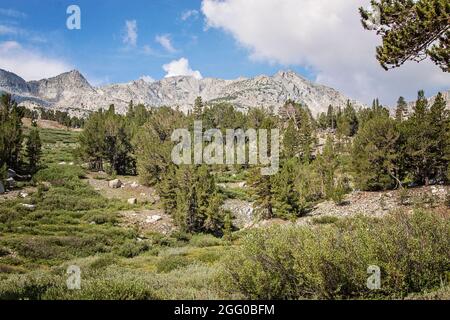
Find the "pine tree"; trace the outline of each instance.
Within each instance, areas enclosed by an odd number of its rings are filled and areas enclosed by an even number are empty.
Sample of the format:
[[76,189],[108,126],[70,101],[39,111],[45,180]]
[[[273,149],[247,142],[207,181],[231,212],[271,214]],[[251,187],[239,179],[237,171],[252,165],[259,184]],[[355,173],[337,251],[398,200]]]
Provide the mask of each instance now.
[[204,108],[202,99],[200,96],[196,98],[194,104],[193,113],[196,120],[198,120],[202,119],[203,109]]
[[22,119],[24,112],[23,108],[18,107],[16,102],[12,98],[12,96],[8,94],[3,94],[0,98],[0,167],[4,165],[12,169],[19,169],[20,156],[20,152],[22,148],[23,137],[22,126]]
[[79,137],[79,150],[78,150],[80,157],[89,163],[89,169],[96,171],[103,171],[103,162],[106,152],[106,132],[103,111],[101,110],[90,115],[85,125],[85,127]]
[[300,213],[298,202],[299,196],[295,187],[295,179],[297,175],[296,168],[298,167],[299,163],[298,159],[292,158],[284,162],[281,169],[279,171],[273,178],[273,194],[274,206],[277,217],[288,218],[292,218],[297,217]]
[[366,122],[356,136],[352,151],[352,159],[353,169],[355,173],[355,179],[358,187],[364,190],[382,190],[392,188],[395,186],[401,186],[401,178],[399,170],[400,166],[399,162],[400,156],[399,145],[400,133],[394,121],[387,116],[379,115]]
[[250,173],[248,182],[250,187],[252,188],[252,194],[256,197],[254,204],[255,213],[262,219],[270,219],[274,217],[274,212],[273,208],[274,204],[273,193],[273,189],[271,176],[261,175],[259,168],[253,168]]
[[406,138],[405,153],[407,157],[407,164],[412,175],[418,183],[428,185],[432,176],[432,168],[434,160],[432,150],[434,143],[432,130],[430,130],[433,126],[430,122],[428,103],[423,91],[419,91],[416,103],[413,109],[414,111],[412,115],[405,124],[404,133]]
[[405,101],[404,97],[400,96],[397,102],[397,105],[395,113],[395,117],[398,122],[402,122],[404,120],[405,114],[406,114],[408,110],[407,106],[407,102]]
[[391,68],[399,67],[408,60],[421,61],[428,56],[444,71],[448,72],[450,69],[450,60],[449,45],[450,31],[449,27],[450,11],[448,0],[419,0],[415,1],[395,0],[371,0],[372,8],[377,11],[372,11],[360,8],[363,26],[368,30],[372,30],[382,37],[382,45],[377,47],[377,58],[383,68],[387,70]]
[[446,108],[446,103],[441,93],[438,93],[434,102],[430,109],[429,118],[429,128],[431,136],[432,144],[430,147],[430,156],[432,163],[431,167],[433,171],[432,174],[436,179],[441,181],[445,179],[446,172],[448,164],[448,159],[446,159],[446,151],[448,147],[448,131],[449,114]]
[[292,120],[289,120],[288,125],[284,133],[283,138],[283,149],[284,157],[286,158],[290,158],[294,157],[298,155],[300,150],[300,139],[298,130],[296,129],[294,124]]
[[327,119],[328,127],[332,129],[332,130],[336,129],[337,123],[336,123],[337,121],[335,112],[333,106],[329,105],[327,112]]
[[29,171],[33,174],[37,172],[42,151],[41,150],[41,141],[38,128],[36,123],[37,122],[33,121],[31,130],[28,136],[26,144],[26,152],[29,164]]

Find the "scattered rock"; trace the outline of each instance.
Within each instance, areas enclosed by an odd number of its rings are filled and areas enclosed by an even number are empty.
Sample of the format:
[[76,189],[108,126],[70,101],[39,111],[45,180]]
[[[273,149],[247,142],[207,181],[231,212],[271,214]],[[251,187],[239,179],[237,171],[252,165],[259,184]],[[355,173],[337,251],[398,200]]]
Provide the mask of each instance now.
[[139,184],[135,182],[134,182],[130,185],[131,187],[131,188],[135,189],[139,187]]
[[35,205],[29,204],[22,204],[23,207],[30,210],[34,210],[36,207]]
[[223,204],[222,209],[230,211],[233,215],[233,224],[239,228],[245,228],[253,225],[255,219],[254,214],[253,204],[249,202],[237,199],[228,199]]
[[9,189],[15,188],[16,184],[15,180],[13,179],[15,178],[9,178],[7,179],[6,180],[6,184]]
[[132,205],[136,205],[137,203],[137,199],[135,198],[132,198],[128,199],[128,204]]
[[115,189],[117,189],[121,187],[122,186],[122,182],[118,179],[113,180],[109,181],[109,187]]
[[147,223],[151,223],[151,224],[159,221],[163,218],[162,217],[158,215],[151,215],[153,216],[148,216],[145,221]]

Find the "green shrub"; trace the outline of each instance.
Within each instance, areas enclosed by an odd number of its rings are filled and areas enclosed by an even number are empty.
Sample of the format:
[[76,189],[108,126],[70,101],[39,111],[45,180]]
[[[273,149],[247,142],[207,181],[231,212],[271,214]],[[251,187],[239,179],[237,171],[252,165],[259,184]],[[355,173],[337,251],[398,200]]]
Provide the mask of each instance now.
[[190,245],[197,247],[205,247],[220,246],[224,244],[223,240],[220,239],[208,234],[196,234],[194,235],[193,235],[190,241]]
[[35,181],[40,182],[47,181],[53,183],[63,182],[69,180],[80,179],[85,177],[85,172],[81,167],[75,166],[53,165],[45,169],[39,171],[33,178]]
[[[241,248],[232,251],[225,260],[219,279],[221,289],[229,293],[239,292],[243,297],[253,299],[300,299],[309,298],[332,299],[373,298],[403,298],[412,293],[439,288],[443,275],[450,270],[450,252],[447,247],[450,242],[450,219],[421,211],[417,211],[412,215],[400,212],[379,220],[361,217],[350,219],[343,219],[333,225],[325,225],[317,228],[293,227],[277,227],[265,230],[254,231],[242,240],[243,244]],[[369,290],[366,286],[368,275],[367,270],[372,264],[381,268],[381,290]]]
[[2,257],[6,256],[10,254],[10,252],[7,248],[3,247],[0,247],[0,257]]
[[183,268],[191,264],[191,262],[189,258],[183,256],[177,255],[168,255],[170,256],[165,256],[160,259],[156,265],[158,274],[159,273],[167,273],[178,269]]
[[312,220],[313,223],[316,224],[333,224],[337,222],[340,219],[334,216],[320,216],[318,217],[314,217]]
[[119,256],[121,256],[127,258],[131,258],[137,256],[146,251],[149,249],[149,244],[145,241],[139,241],[141,242],[135,241],[126,241],[125,243],[121,245],[117,252]]

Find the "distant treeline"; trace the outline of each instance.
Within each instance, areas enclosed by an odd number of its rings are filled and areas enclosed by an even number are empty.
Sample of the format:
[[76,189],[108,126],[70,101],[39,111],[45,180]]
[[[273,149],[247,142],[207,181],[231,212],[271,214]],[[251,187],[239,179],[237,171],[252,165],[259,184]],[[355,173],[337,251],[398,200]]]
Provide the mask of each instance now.
[[[246,172],[256,211],[263,218],[294,218],[305,214],[318,202],[325,199],[331,199],[338,203],[342,202],[346,193],[355,189],[372,191],[402,188],[407,186],[449,182],[450,173],[450,118],[443,95],[439,94],[431,106],[425,97],[424,92],[420,91],[413,110],[408,114],[404,98],[399,99],[395,117],[391,117],[388,109],[375,100],[371,108],[356,109],[349,101],[344,108],[329,107],[328,112],[315,119],[307,106],[288,100],[278,114],[257,108],[250,109],[246,114],[225,103],[206,105],[198,97],[192,112],[186,115],[178,110],[166,107],[148,109],[144,106],[131,104],[126,115],[117,115],[113,105],[106,111],[101,110],[91,114],[87,120],[80,138],[79,156],[94,170],[105,170],[119,174],[138,174],[142,183],[155,186],[159,192],[166,212],[172,215],[182,230],[190,232],[208,232],[217,234],[225,231],[230,217],[220,209],[223,195],[214,182],[216,173],[225,171]],[[272,176],[261,176],[259,167],[250,165],[177,166],[171,161],[171,152],[175,142],[170,141],[174,129],[184,128],[193,129],[194,120],[203,120],[203,129],[279,129],[282,137],[279,172]]]
[[75,116],[70,116],[68,112],[56,110],[47,109],[40,107],[34,110],[26,109],[24,111],[24,115],[26,118],[30,118],[34,120],[38,119],[55,121],[64,126],[72,128],[82,128],[85,122],[84,118],[80,118]]

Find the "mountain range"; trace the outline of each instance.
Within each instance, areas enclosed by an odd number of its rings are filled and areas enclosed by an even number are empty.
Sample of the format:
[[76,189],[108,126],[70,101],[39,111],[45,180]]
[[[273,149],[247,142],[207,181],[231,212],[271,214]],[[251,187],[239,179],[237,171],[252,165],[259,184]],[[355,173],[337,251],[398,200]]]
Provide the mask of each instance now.
[[357,106],[363,106],[358,102],[350,99],[333,88],[314,83],[291,71],[281,71],[272,76],[263,75],[252,78],[241,78],[234,80],[227,80],[211,78],[197,79],[193,77],[185,76],[169,77],[158,81],[148,82],[142,79],[122,84],[114,84],[97,87],[91,86],[84,76],[77,70],[64,73],[52,78],[27,82],[16,74],[0,69],[0,91],[11,93],[20,104],[30,108],[39,106],[81,114],[107,107],[114,103],[117,112],[125,113],[131,100],[135,104],[141,103],[150,106],[165,106],[178,107],[184,111],[190,110],[193,106],[196,97],[201,96],[204,101],[212,103],[224,101],[233,104],[236,108],[247,109],[251,107],[274,108],[275,111],[289,99],[306,104],[314,114],[327,110],[329,105],[338,106],[345,106],[349,99]]

